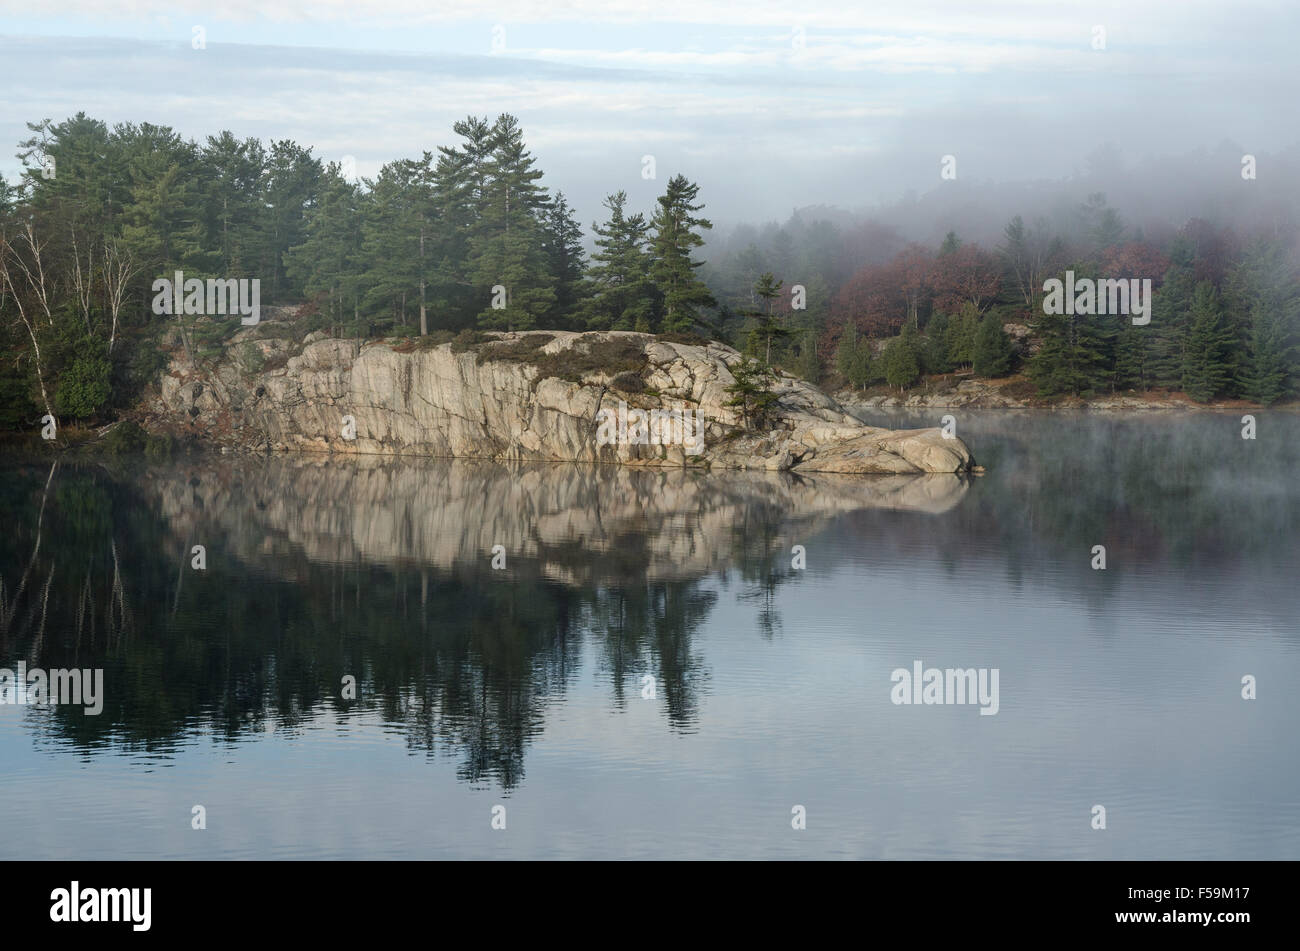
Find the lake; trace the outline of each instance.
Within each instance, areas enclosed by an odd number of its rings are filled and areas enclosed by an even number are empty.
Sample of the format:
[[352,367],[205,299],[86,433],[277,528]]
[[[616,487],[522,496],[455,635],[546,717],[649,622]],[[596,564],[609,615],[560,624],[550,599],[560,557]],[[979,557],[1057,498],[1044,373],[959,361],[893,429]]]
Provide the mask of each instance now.
[[[935,424],[947,412],[986,470],[982,476],[851,477],[301,456],[188,456],[167,463],[0,460],[0,667],[103,670],[102,712],[80,705],[0,704],[0,858],[945,858],[1300,859],[1300,452],[1300,416],[1259,410],[1257,439],[1242,439],[1240,413],[1122,415],[945,410],[863,417],[896,428]],[[953,694],[948,670],[996,673],[996,706]],[[943,703],[920,702],[923,687],[899,676],[938,668]]]

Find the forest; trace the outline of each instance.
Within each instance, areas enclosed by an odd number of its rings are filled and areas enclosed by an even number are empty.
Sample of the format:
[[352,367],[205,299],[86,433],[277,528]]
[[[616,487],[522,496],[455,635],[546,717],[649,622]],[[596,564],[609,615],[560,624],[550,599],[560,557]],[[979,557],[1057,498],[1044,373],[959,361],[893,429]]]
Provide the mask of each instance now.
[[[741,348],[761,366],[783,370],[824,386],[905,390],[938,373],[993,378],[1022,374],[1033,395],[1044,398],[1166,389],[1202,402],[1239,398],[1266,405],[1300,396],[1300,273],[1293,213],[1247,234],[1202,218],[1143,231],[1094,192],[1077,204],[1069,229],[1012,215],[998,244],[986,247],[950,231],[936,247],[908,240],[870,218],[846,223],[809,209],[761,229],[745,225],[713,241],[699,184],[674,174],[651,208],[632,209],[623,190],[610,195],[587,233],[562,192],[549,190],[515,116],[470,117],[453,124],[451,144],[385,164],[373,178],[357,178],[294,141],[241,139],[226,130],[197,143],[162,125],[102,122],[81,114],[61,122],[32,122],[18,154],[25,170],[17,182],[0,181],[0,333],[7,358],[0,368],[0,428],[31,430],[43,415],[95,424],[127,411],[166,364],[173,329],[192,361],[210,359],[241,326],[237,319],[157,315],[150,307],[152,281],[179,271],[198,279],[259,280],[262,306],[298,305],[295,329],[369,338],[453,335],[466,330],[613,329],[708,336]],[[1137,327],[1124,319],[1043,313],[1043,282],[1070,269],[1081,278],[1150,279],[1155,290],[1151,324]]]
[[[702,272],[725,313],[774,312],[783,343],[777,352],[784,367],[823,385],[907,389],[929,375],[957,373],[987,379],[1023,374],[1028,395],[1044,398],[1165,390],[1184,393],[1197,402],[1239,398],[1266,405],[1300,396],[1300,253],[1297,222],[1292,212],[1247,235],[1200,217],[1173,225],[1158,221],[1150,233],[1129,226],[1101,193],[1092,193],[1057,216],[1065,225],[1011,216],[997,245],[986,247],[949,231],[936,248],[902,238],[895,230],[869,218],[838,225],[798,211],[783,225],[739,229]],[[1107,279],[1150,280],[1154,291],[1149,325],[1139,326],[1126,317],[1053,314],[1044,305],[1045,283],[1073,271],[1076,281]],[[763,307],[764,275],[795,274],[807,289],[807,309],[794,311],[787,296]]]

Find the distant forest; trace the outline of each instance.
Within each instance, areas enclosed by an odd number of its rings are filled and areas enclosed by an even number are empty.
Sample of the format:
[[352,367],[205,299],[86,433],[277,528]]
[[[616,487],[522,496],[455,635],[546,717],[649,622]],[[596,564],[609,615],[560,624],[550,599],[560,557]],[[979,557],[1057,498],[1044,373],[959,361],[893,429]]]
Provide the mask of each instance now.
[[[152,313],[152,281],[182,270],[186,278],[259,279],[262,305],[302,304],[296,327],[371,338],[453,334],[471,329],[618,329],[703,335],[733,344],[757,360],[830,387],[914,386],[926,375],[960,372],[991,378],[1023,372],[1043,397],[1169,388],[1201,401],[1242,397],[1265,405],[1300,395],[1300,281],[1295,214],[1278,217],[1253,234],[1197,218],[1148,238],[1097,192],[1078,205],[1071,229],[1010,217],[999,244],[984,247],[951,231],[937,247],[904,241],[888,226],[867,221],[846,225],[808,211],[763,229],[745,228],[710,246],[700,186],[676,174],[651,209],[630,209],[624,192],[609,195],[588,240],[564,194],[549,192],[515,117],[467,118],[453,125],[454,144],[384,165],[373,179],[355,179],[293,141],[262,142],[222,132],[196,144],[164,126],[124,123],[112,127],[83,115],[28,125],[32,135],[19,146],[25,170],[17,184],[0,180],[0,332],[8,358],[0,367],[0,428],[29,429],[47,411],[64,420],[100,421],[131,405],[167,362],[162,340],[178,319]],[[1080,277],[1151,278],[1156,293],[1148,327],[1120,318],[1044,315],[1042,282],[1069,269]],[[182,339],[199,361],[242,327],[234,316],[196,319]]]

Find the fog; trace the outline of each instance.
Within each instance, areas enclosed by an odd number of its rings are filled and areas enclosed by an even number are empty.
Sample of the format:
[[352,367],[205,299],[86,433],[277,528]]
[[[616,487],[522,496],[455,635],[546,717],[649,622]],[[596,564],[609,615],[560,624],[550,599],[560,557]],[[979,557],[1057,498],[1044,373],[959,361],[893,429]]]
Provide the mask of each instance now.
[[[794,209],[820,206],[819,217],[882,220],[907,239],[935,242],[951,229],[972,240],[992,241],[1012,214],[1057,220],[1088,194],[1102,191],[1128,224],[1151,237],[1198,215],[1245,228],[1274,227],[1291,217],[1300,176],[1294,115],[1300,75],[1290,43],[1300,25],[1300,8],[1281,2],[1118,4],[982,3],[977,17],[963,2],[887,3],[849,12],[824,3],[762,3],[743,9],[720,3],[502,3],[485,15],[470,4],[419,5],[389,0],[352,11],[336,4],[288,2],[268,18],[239,3],[141,2],[122,8],[74,0],[51,12],[0,0],[0,58],[8,67],[0,109],[0,139],[16,147],[30,122],[85,112],[102,120],[165,123],[198,140],[218,130],[310,144],[327,161],[353,157],[359,175],[372,176],[384,162],[452,142],[451,123],[467,114],[518,114],[549,188],[565,192],[585,225],[600,215],[603,196],[624,188],[634,206],[648,210],[668,177],[680,171],[697,182],[719,240],[738,224],[785,220]],[[13,180],[21,166],[10,148],[0,160],[0,173]],[[1256,178],[1242,179],[1245,155],[1255,156]]]

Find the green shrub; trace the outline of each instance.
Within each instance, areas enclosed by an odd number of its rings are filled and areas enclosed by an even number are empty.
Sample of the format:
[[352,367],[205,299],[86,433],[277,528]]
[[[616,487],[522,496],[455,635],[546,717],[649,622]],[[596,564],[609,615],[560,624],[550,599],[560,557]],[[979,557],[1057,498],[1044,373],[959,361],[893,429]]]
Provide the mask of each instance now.
[[97,414],[107,402],[111,393],[110,381],[111,365],[107,357],[93,351],[89,346],[82,350],[60,376],[55,396],[55,408],[58,413],[80,419],[88,418]]

